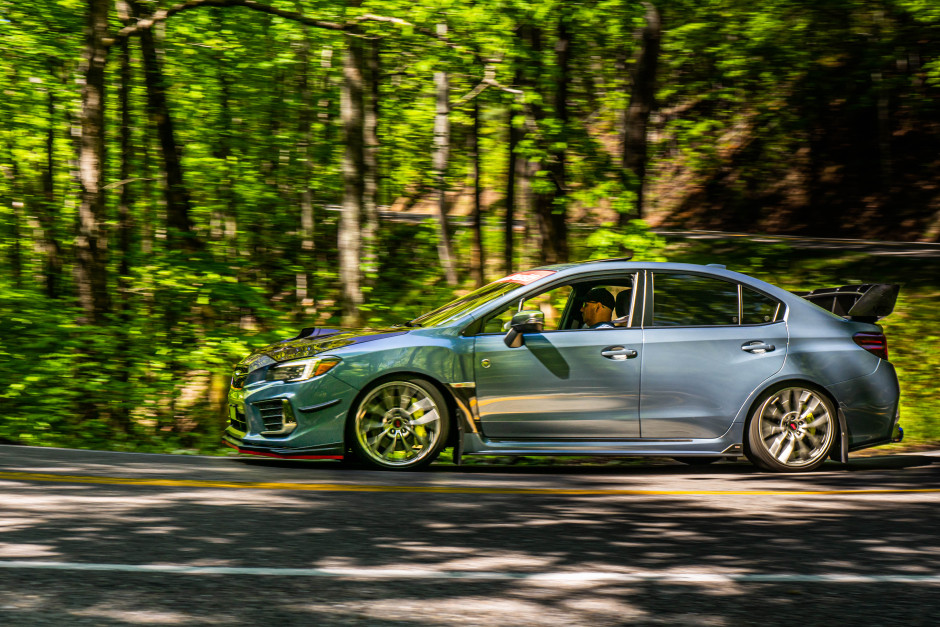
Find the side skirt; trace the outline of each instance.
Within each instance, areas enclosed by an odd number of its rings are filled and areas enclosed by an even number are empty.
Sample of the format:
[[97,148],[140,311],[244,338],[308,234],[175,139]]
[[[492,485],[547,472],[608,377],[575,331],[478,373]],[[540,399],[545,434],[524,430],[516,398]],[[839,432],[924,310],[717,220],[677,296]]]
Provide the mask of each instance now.
[[678,439],[658,440],[640,439],[618,440],[568,440],[546,441],[495,440],[487,439],[476,433],[464,433],[461,451],[461,455],[549,455],[572,456],[588,455],[595,456],[711,456],[737,457],[743,455],[742,434],[739,425],[735,425],[720,438],[710,439]]

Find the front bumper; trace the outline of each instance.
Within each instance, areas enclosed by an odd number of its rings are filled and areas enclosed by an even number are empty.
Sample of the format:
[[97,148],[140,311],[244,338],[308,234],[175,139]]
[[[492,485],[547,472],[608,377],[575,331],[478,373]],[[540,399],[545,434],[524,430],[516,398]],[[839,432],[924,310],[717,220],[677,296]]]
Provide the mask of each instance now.
[[235,435],[226,432],[222,438],[222,443],[235,449],[240,453],[259,456],[263,456],[284,459],[344,460],[344,453],[342,445],[338,446],[314,447],[307,449],[279,448],[246,445]]
[[236,449],[240,453],[286,459],[344,459],[344,436],[346,419],[357,391],[328,373],[308,381],[293,383],[259,381],[240,388],[230,388],[228,399],[228,424],[222,438],[224,444]]

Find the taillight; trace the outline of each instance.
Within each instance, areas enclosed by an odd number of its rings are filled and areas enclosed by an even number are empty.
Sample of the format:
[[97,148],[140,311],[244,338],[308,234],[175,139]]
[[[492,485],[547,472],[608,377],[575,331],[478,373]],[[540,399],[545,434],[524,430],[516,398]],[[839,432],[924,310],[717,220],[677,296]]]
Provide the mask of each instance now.
[[854,335],[853,339],[857,345],[880,358],[888,361],[888,348],[886,336],[882,333],[859,332]]

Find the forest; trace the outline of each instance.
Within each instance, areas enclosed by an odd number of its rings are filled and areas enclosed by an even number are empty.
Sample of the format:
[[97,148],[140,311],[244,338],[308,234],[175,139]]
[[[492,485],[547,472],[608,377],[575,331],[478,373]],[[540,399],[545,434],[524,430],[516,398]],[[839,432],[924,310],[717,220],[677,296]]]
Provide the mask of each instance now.
[[[117,450],[216,452],[231,366],[252,347],[293,335],[304,326],[376,326],[404,321],[506,273],[543,264],[631,253],[638,259],[692,260],[721,253],[739,261],[737,268],[794,288],[809,274],[849,280],[907,279],[894,328],[902,340],[937,340],[933,303],[940,293],[936,264],[871,264],[862,258],[801,259],[784,246],[703,249],[666,240],[656,230],[696,229],[940,243],[940,5],[934,0],[670,0],[418,0],[187,0],[0,0],[0,424],[0,443],[109,448]],[[931,358],[915,347],[898,357],[907,412],[919,421],[914,440],[940,440]]]

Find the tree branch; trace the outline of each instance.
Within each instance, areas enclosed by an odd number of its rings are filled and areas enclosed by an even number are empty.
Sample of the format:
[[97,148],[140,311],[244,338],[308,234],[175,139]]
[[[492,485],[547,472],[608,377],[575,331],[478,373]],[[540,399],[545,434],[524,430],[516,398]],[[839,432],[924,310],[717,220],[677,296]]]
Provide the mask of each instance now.
[[404,19],[373,14],[366,14],[354,18],[351,22],[341,23],[321,20],[309,17],[299,12],[280,9],[254,0],[187,0],[168,8],[159,10],[149,17],[138,21],[119,30],[114,37],[104,42],[108,47],[123,39],[134,36],[179,13],[202,7],[242,7],[291,20],[308,26],[351,34],[355,34],[356,26],[363,22],[375,22],[393,24],[403,28],[408,27],[421,34],[436,40],[456,51],[471,54],[475,61],[485,66],[489,66],[499,61],[498,59],[485,58],[477,52],[452,40],[445,35],[424,27],[418,26]]
[[165,9],[158,10],[150,17],[139,20],[136,24],[122,28],[115,34],[115,41],[136,35],[143,31],[151,28],[156,24],[182,12],[202,7],[235,7],[239,6],[291,20],[313,27],[337,31],[346,31],[351,25],[320,20],[308,17],[298,12],[282,10],[259,2],[255,0],[188,0]]
[[495,78],[495,68],[491,62],[485,66],[484,76],[476,87],[467,94],[454,103],[452,107],[459,107],[471,101],[478,96],[489,87],[493,87],[502,91],[518,96],[525,95],[522,90],[505,86],[498,82]]
[[470,53],[478,63],[488,66],[495,62],[493,59],[485,58],[475,51],[465,46],[458,44],[443,34],[427,28],[419,26],[400,18],[390,17],[371,14],[365,14],[356,18],[356,22],[370,21],[394,24],[400,27],[410,27],[416,32],[436,40],[456,51],[464,53]]

